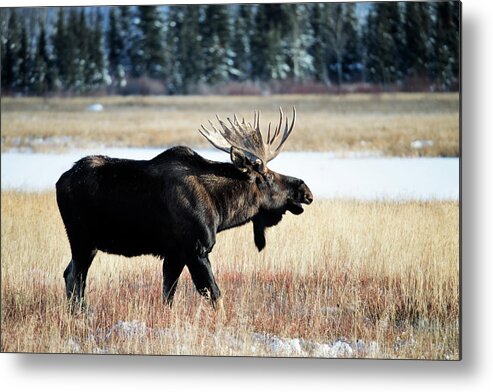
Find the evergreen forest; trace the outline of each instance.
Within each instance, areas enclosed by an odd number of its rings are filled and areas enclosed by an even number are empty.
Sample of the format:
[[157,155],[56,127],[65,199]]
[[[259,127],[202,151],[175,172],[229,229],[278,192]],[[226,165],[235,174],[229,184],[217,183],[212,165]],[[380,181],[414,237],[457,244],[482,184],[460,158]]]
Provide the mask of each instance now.
[[310,93],[361,91],[458,91],[460,83],[460,2],[441,2],[315,3],[281,4],[142,6],[20,8],[1,8],[1,79],[2,95],[58,95],[63,96],[101,94],[229,94]]

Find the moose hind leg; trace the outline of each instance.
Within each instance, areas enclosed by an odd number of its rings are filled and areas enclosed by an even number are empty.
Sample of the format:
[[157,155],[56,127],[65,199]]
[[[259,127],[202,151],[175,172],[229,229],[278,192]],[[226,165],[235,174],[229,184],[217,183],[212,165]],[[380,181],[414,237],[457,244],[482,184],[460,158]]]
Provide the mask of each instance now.
[[165,260],[163,263],[163,299],[171,308],[179,277],[184,267],[183,261],[176,261],[172,259],[170,260]]
[[187,266],[190,272],[192,279],[197,290],[200,294],[210,299],[213,307],[217,308],[217,302],[221,295],[221,293],[214,278],[208,256],[199,256],[194,260],[187,264]]
[[94,249],[72,252],[72,259],[64,271],[64,276],[66,287],[66,295],[70,304],[77,304],[82,307],[83,303],[83,300],[86,283],[87,274],[90,266],[96,254],[96,250]]

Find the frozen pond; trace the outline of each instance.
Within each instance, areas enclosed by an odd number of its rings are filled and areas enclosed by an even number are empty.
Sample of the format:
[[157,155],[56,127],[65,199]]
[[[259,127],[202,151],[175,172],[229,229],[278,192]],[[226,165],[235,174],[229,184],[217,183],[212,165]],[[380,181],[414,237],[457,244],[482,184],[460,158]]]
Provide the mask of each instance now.
[[[316,198],[349,198],[370,200],[379,199],[390,199],[405,200],[416,199],[427,200],[432,199],[459,200],[459,158],[405,158],[357,157],[341,158],[332,153],[304,152],[284,152],[269,164],[270,168],[281,173],[302,178],[311,189]],[[1,153],[1,189],[15,189],[27,191],[54,190],[56,182],[62,173],[70,168],[74,162],[86,155],[99,154],[115,157],[137,159],[149,159],[160,153],[164,149],[148,148],[143,149],[135,148],[120,149],[111,148],[89,150],[76,150],[61,154],[49,154],[18,152]],[[221,151],[196,149],[198,153],[209,159],[228,162],[229,156]]]

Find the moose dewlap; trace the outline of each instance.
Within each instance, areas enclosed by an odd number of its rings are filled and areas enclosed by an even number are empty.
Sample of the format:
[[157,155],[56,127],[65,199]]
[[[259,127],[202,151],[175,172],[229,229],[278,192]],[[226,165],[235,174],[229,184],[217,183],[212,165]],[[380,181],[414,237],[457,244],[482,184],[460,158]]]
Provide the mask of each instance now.
[[230,154],[232,163],[224,163],[207,160],[189,148],[181,146],[169,149],[150,160],[133,160],[96,156],[84,157],[61,176],[56,185],[57,202],[70,243],[72,258],[64,272],[67,298],[71,304],[82,305],[88,270],[98,250],[127,257],[150,254],[163,260],[163,299],[171,306],[180,274],[186,266],[199,293],[209,298],[215,308],[221,294],[212,272],[209,255],[215,243],[217,233],[253,221],[254,239],[259,252],[265,247],[265,228],[277,225],[287,211],[297,215],[303,212],[302,204],[309,204],[314,200],[311,191],[302,180],[277,173],[267,168],[267,163],[278,155],[294,127],[296,114],[294,107],[291,124],[280,109],[279,123],[271,133],[270,123],[265,141],[260,128],[260,114],[255,112],[253,124],[238,120],[236,115],[226,123],[217,117],[219,129],[211,122],[212,131],[203,126],[199,131],[215,147]]

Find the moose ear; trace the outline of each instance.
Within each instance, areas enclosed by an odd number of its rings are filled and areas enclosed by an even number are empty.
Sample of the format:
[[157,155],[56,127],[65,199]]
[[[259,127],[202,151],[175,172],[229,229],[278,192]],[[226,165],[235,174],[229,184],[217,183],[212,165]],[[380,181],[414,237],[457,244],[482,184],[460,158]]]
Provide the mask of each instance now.
[[252,170],[252,169],[263,175],[266,171],[265,165],[261,159],[241,149],[232,146],[230,154],[231,156],[231,160],[233,163],[240,171],[245,172]]
[[231,148],[230,154],[231,160],[235,167],[239,169],[239,170],[243,172],[247,172],[250,168],[251,170],[251,165],[247,158],[245,152],[233,146]]

